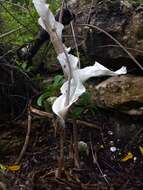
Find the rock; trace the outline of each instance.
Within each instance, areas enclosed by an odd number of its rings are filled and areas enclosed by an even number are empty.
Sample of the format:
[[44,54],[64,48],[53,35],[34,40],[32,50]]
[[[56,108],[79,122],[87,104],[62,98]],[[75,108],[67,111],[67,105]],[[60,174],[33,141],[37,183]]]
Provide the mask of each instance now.
[[93,88],[92,93],[93,98],[97,105],[98,106],[102,108],[111,109],[117,110],[131,115],[143,115],[143,86],[142,88],[143,81],[143,77],[141,76],[137,76],[126,75],[122,76],[112,77],[102,82]]
[[127,48],[127,49],[140,63],[143,67],[143,6],[140,4],[131,4],[127,1],[123,0],[103,0],[105,1],[98,0],[94,2],[91,7],[91,2],[82,0],[77,2],[81,4],[77,7],[74,3],[73,9],[75,9],[76,15],[76,21],[75,30],[77,34],[77,38],[83,36],[84,43],[82,43],[82,47],[86,53],[92,61],[98,61],[102,64],[106,66],[110,69],[116,69],[123,65],[127,65],[128,72],[132,73],[136,73],[137,70],[143,72],[130,58],[125,51],[124,51],[110,38],[100,31],[86,27],[76,25],[79,24],[83,24],[87,23],[91,25],[95,25],[103,29],[110,34],[115,38],[123,45]]

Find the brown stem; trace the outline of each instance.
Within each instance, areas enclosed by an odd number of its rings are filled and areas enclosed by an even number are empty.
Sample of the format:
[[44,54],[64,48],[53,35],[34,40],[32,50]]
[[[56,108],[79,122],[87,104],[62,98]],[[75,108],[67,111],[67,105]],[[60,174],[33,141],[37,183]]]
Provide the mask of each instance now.
[[65,133],[65,129],[61,127],[60,136],[60,155],[59,159],[58,170],[57,177],[60,178],[63,170],[64,168],[64,145]]
[[21,160],[24,154],[25,153],[28,146],[30,136],[31,126],[31,119],[32,121],[31,116],[30,108],[28,108],[28,123],[27,132],[24,144],[19,156],[16,161],[16,164],[18,164]]
[[73,134],[74,148],[74,159],[75,167],[80,168],[79,158],[78,143],[78,133],[77,128],[76,121],[74,121],[73,126]]

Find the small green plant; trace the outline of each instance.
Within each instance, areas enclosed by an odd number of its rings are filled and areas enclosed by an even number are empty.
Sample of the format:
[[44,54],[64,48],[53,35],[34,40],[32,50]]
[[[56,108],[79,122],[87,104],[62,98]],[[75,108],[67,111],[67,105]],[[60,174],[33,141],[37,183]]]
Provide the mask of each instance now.
[[51,83],[48,83],[43,86],[43,94],[42,92],[41,96],[38,97],[37,101],[37,105],[41,107],[45,107],[43,108],[47,111],[50,111],[51,110],[51,106],[53,102],[54,98],[55,97],[59,94],[60,90],[60,88],[64,82],[64,79],[62,75],[56,75]]
[[90,92],[86,91],[75,104],[71,113],[70,114],[71,117],[76,118],[80,118],[83,113],[87,111],[91,111],[89,112],[93,115],[95,115],[95,113],[97,110],[96,106],[93,101],[91,96]]

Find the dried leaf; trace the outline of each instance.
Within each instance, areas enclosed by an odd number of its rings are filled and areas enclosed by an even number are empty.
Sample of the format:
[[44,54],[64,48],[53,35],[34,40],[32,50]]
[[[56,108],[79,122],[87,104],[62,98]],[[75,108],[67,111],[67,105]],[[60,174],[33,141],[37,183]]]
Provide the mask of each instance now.
[[120,160],[123,162],[129,161],[128,160],[133,158],[133,154],[130,152],[129,151],[125,157]]
[[7,170],[12,171],[19,171],[21,167],[20,165],[12,165],[10,166],[6,166]]
[[143,156],[143,147],[141,146],[139,146],[140,151]]

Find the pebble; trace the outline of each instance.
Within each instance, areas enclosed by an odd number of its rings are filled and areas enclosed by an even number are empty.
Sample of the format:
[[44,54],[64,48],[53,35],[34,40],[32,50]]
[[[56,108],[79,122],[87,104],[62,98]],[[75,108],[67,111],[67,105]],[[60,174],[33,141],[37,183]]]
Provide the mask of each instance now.
[[116,152],[117,148],[115,147],[110,147],[110,151],[112,152]]

